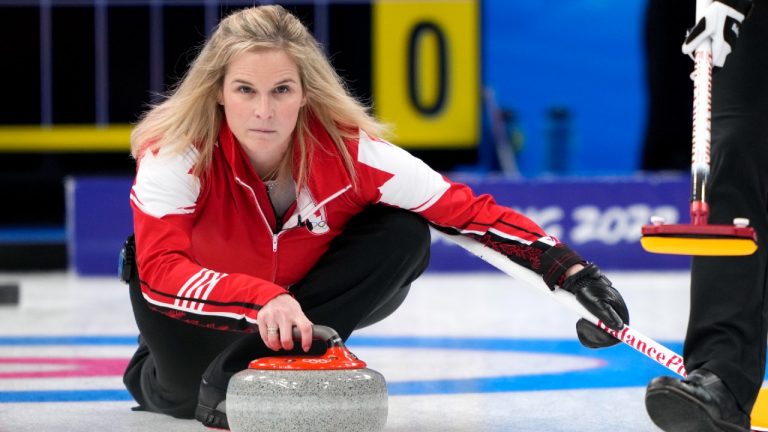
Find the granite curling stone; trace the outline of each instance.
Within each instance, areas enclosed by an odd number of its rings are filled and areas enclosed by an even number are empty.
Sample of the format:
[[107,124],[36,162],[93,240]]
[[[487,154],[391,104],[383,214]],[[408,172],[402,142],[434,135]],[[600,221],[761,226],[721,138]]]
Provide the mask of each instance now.
[[[385,427],[388,410],[388,394],[385,380],[382,374],[366,367],[366,363],[360,360],[345,347],[337,332],[329,327],[313,326],[313,339],[325,341],[328,347],[323,356],[295,356],[267,357],[252,361],[247,369],[239,372],[230,379],[227,390],[226,407],[229,426],[232,432],[296,432],[381,431]],[[298,330],[294,328],[294,340],[301,340]]]

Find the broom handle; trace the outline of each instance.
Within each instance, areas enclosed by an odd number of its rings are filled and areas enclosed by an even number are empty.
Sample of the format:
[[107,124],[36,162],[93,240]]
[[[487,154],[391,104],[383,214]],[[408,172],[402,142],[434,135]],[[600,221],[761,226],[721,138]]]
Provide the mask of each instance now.
[[[691,217],[693,225],[703,225],[707,223],[708,213],[706,190],[706,184],[710,169],[711,121],[712,58],[710,39],[705,39],[696,50],[694,54],[695,68],[692,76],[694,93],[693,98],[692,152],[692,165],[691,170],[692,180]],[[696,7],[696,23],[702,18],[706,8],[712,0],[697,0]]]
[[574,294],[562,289],[550,290],[543,280],[540,275],[513,262],[506,256],[468,237],[461,235],[449,235],[441,233],[443,237],[472,253],[513,278],[525,281],[530,287],[543,294],[550,296],[582,317],[618,339],[622,342],[667,368],[673,372],[684,377],[687,375],[682,357],[649,337],[626,325],[619,331],[611,330],[576,300]]

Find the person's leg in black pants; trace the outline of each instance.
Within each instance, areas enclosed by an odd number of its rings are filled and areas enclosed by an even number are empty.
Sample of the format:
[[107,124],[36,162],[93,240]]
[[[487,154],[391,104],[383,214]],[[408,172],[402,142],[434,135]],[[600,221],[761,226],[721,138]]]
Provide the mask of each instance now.
[[[694,424],[695,428],[684,429],[668,427],[663,430],[695,430],[699,431],[748,430],[748,418],[763,380],[766,356],[766,326],[768,314],[768,165],[768,67],[768,0],[756,0],[750,17],[746,20],[723,69],[714,73],[712,101],[712,163],[707,189],[710,208],[709,223],[730,225],[736,217],[747,217],[758,234],[758,250],[754,255],[735,257],[693,257],[691,277],[691,306],[684,348],[684,356],[689,377],[683,381],[660,378],[650,384],[646,400],[652,419],[679,426]],[[654,408],[653,397],[667,404],[656,403]]]
[[713,89],[712,166],[709,188],[711,207],[710,224],[731,224],[734,217],[747,217],[758,234],[758,250],[754,255],[743,257],[697,257],[692,261],[691,310],[684,351],[688,370],[705,369],[717,374],[734,394],[740,406],[746,413],[750,412],[763,379],[766,356],[766,332],[768,260],[768,74],[768,1],[758,0],[743,27],[742,33],[724,67],[714,75]]
[[134,264],[129,287],[130,297],[136,322],[140,332],[139,347],[126,369],[123,379],[125,385],[142,410],[164,413],[179,418],[192,418],[196,406],[201,376],[212,360],[228,346],[245,335],[245,333],[216,330],[193,325],[164,315],[150,309],[148,304],[142,296],[137,268]]

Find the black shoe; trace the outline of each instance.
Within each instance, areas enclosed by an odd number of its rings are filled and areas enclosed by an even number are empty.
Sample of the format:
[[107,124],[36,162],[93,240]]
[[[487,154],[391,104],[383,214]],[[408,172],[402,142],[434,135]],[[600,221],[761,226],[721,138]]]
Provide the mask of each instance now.
[[229,429],[226,413],[226,392],[222,392],[211,386],[203,379],[200,387],[200,391],[198,397],[198,404],[195,411],[195,419],[199,421],[206,427],[227,430]]
[[718,376],[707,370],[699,369],[692,372],[683,380],[665,376],[653,379],[647,387],[645,401],[647,411],[651,419],[658,427],[667,432],[750,432],[750,417],[740,409],[734,396]]

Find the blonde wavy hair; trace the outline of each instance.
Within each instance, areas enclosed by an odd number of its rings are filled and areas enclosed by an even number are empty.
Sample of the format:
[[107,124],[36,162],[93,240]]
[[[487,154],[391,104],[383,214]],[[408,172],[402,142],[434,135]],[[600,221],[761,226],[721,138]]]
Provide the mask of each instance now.
[[200,178],[211,165],[213,150],[224,115],[218,99],[228,65],[239,54],[250,50],[282,49],[298,66],[303,92],[307,102],[300,110],[291,145],[279,169],[290,167],[294,145],[299,146],[298,184],[305,184],[308,176],[308,162],[316,142],[309,129],[309,119],[312,115],[322,124],[333,140],[351,177],[355,178],[352,158],[343,140],[357,137],[360,129],[373,136],[383,136],[389,129],[370,115],[367,108],[350,95],[344,82],[331,65],[320,45],[303,24],[292,14],[277,4],[241,9],[222,20],[190,66],[184,77],[162,102],[150,108],[142,117],[131,133],[131,154],[138,160],[146,149],[156,150],[165,146],[176,152],[183,152],[194,146],[199,151],[199,159],[192,172]]

